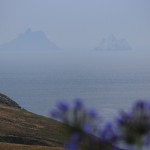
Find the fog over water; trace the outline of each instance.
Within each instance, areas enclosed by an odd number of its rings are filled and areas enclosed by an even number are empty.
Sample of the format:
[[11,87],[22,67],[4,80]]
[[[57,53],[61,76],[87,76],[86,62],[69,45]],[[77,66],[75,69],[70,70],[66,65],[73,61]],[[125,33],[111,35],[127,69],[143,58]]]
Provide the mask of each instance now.
[[108,119],[115,115],[119,108],[127,109],[138,99],[150,100],[150,27],[150,0],[77,0],[73,1],[69,0],[28,0],[24,1],[16,0],[0,0],[0,87],[0,91],[13,99],[26,109],[33,112],[43,115],[48,116],[49,112],[59,100],[65,100],[71,103],[76,98],[82,98],[87,106],[94,108]]
[[150,52],[148,51],[116,51],[102,51],[76,50],[63,50],[61,51],[39,52],[0,52],[0,66],[1,70],[0,81],[0,91],[11,97],[23,107],[26,109],[39,114],[47,116],[49,112],[59,100],[64,100],[71,103],[75,98],[82,98],[88,107],[96,108],[97,110],[107,118],[114,116],[120,107],[121,108],[128,109],[135,100],[140,99],[150,100],[150,67],[149,62]]

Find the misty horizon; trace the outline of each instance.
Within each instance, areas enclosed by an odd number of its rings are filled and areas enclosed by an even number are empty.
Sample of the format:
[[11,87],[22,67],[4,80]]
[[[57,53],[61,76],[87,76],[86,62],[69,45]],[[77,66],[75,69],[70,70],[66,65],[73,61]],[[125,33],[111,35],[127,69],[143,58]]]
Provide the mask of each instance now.
[[[15,38],[8,42],[0,45],[0,50],[12,50],[12,51],[16,50],[23,51],[21,50],[27,51],[32,51],[32,50],[36,51],[41,50],[41,51],[50,50],[61,50],[65,48],[59,48],[56,43],[52,42],[47,37],[43,31],[42,30],[38,31],[34,31],[30,29],[32,28],[28,28],[25,32],[21,33]],[[129,43],[128,43],[126,39],[123,38],[119,39],[113,34],[112,34],[107,37],[108,38],[103,38],[100,42],[98,46],[95,46],[96,48],[93,47],[92,50],[103,51],[103,50],[106,51],[113,50],[111,51],[120,50],[129,50],[133,49]]]
[[95,1],[85,0],[81,1],[77,0],[73,2],[68,0],[60,1],[48,1],[50,0],[40,1],[33,0],[27,1],[23,1],[15,0],[12,2],[5,0],[6,1],[0,0],[0,17],[1,21],[0,32],[0,44],[5,43],[12,40],[29,27],[34,31],[39,31],[41,30],[45,33],[49,40],[56,43],[58,47],[61,47],[65,49],[92,49],[99,45],[99,43],[103,38],[107,37],[112,34],[113,34],[119,39],[123,38],[127,40],[134,49],[150,49],[149,38],[150,40],[150,32],[149,28],[150,24],[149,18],[150,18],[149,8],[150,4],[149,0],[132,0],[134,1],[126,0],[127,1],[119,0],[112,1],[110,0],[93,0]]
[[[81,0],[72,1],[68,0],[56,0],[52,1],[48,0],[28,0],[24,1],[16,0],[11,1],[7,0],[0,0],[0,46],[4,43],[8,44],[9,50],[4,50],[0,51],[0,68],[1,72],[0,79],[0,91],[16,100],[20,105],[29,110],[39,114],[46,115],[58,100],[65,99],[72,103],[73,98],[80,97],[84,99],[88,106],[92,106],[100,110],[109,117],[113,114],[118,107],[129,108],[127,107],[138,98],[150,99],[150,48],[150,18],[150,0],[139,0]],[[50,50],[59,48],[64,50]],[[48,50],[44,52],[44,48]],[[97,104],[101,104],[99,107]]]

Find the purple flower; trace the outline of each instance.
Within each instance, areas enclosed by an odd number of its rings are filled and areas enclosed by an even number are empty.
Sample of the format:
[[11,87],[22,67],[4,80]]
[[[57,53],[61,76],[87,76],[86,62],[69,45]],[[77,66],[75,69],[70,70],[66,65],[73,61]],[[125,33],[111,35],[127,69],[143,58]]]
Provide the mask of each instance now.
[[70,138],[71,141],[76,143],[80,143],[82,141],[82,137],[81,133],[77,132],[75,132],[75,134],[74,132]]
[[63,102],[59,102],[57,105],[57,107],[51,112],[51,116],[54,118],[59,119],[59,120],[64,122],[67,123],[68,123],[68,119],[69,105],[67,103]]
[[141,100],[140,100],[137,102],[136,103],[133,109],[142,110],[146,109],[147,105],[147,103]]
[[77,98],[76,100],[75,98],[75,107],[74,108],[79,110],[83,108],[83,103],[81,99]]
[[115,132],[113,127],[111,123],[107,123],[109,124],[105,124],[107,125],[105,126],[103,131],[102,132],[101,137],[103,142],[106,143],[115,143],[117,141],[118,137],[116,134],[116,132]]
[[51,112],[51,116],[62,121],[71,126],[72,127],[68,128],[68,133],[72,133],[68,143],[66,145],[67,150],[79,150],[81,144],[85,149],[90,149],[97,150],[97,148],[110,147],[114,150],[122,150],[116,146],[117,142],[123,142],[130,146],[134,147],[138,147],[140,142],[140,146],[149,146],[150,144],[150,104],[147,102],[141,101],[141,100],[136,103],[131,111],[132,112],[123,112],[125,111],[120,112],[120,116],[117,120],[118,129],[116,131],[111,123],[106,124],[103,130],[100,130],[100,137],[96,136],[99,134],[97,132],[99,128],[97,128],[99,117],[96,111],[92,109],[89,110],[85,108],[81,99],[76,99],[72,109],[71,109],[67,103],[63,102],[58,103],[57,108],[53,111]]
[[114,145],[112,150],[135,150],[133,149],[123,149],[116,146],[115,147]]
[[143,101],[138,101],[134,106],[131,112],[132,113],[126,113],[122,112],[121,115],[122,116],[118,119],[118,123],[120,131],[122,138],[123,141],[130,145],[139,145],[139,141],[142,146],[144,145],[143,139],[147,139],[150,133],[150,112],[149,108],[148,103],[147,103]]
[[121,117],[118,119],[117,118],[118,125],[123,127],[124,126],[128,124],[133,118],[132,119],[132,114],[129,114],[128,112],[128,114],[123,111],[122,111],[119,113]]
[[93,130],[93,129],[91,125],[86,123],[86,124],[83,125],[83,131],[88,134],[92,134]]
[[98,117],[98,116],[97,112],[93,109],[89,110],[88,109],[87,115],[92,119],[97,119]]
[[66,144],[66,149],[69,150],[79,150],[79,148],[78,144],[71,142]]
[[59,102],[61,103],[57,103],[59,104],[57,105],[59,110],[63,112],[67,112],[69,109],[69,105],[68,104],[64,102]]

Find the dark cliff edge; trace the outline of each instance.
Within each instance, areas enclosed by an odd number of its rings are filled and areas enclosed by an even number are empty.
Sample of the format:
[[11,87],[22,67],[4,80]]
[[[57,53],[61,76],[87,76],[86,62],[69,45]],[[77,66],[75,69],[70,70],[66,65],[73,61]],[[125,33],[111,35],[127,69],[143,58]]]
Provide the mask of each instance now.
[[22,107],[18,105],[20,104],[18,104],[10,98],[7,96],[1,93],[0,94],[0,104],[1,104],[12,107],[16,108],[20,108]]

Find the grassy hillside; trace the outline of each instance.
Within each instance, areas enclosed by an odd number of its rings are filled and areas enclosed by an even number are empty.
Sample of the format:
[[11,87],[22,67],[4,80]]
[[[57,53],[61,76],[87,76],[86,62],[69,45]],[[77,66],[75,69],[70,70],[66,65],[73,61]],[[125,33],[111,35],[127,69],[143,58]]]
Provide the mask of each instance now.
[[3,150],[10,150],[8,149],[13,150],[64,150],[64,148],[59,147],[55,147],[41,146],[27,145],[19,144],[5,143],[0,142],[0,149]]
[[[15,150],[17,146],[21,146],[23,147],[19,150],[23,150],[32,148],[32,150],[36,149],[38,150],[42,150],[42,148],[46,150],[50,149],[47,147],[38,147],[37,149],[36,145],[53,147],[63,147],[64,143],[66,140],[68,135],[66,134],[65,130],[66,126],[52,119],[37,115],[22,109],[12,107],[3,105],[4,104],[0,104],[0,149],[5,150],[5,146],[8,150],[7,146],[12,146],[11,150],[13,150],[13,146]],[[22,145],[15,145],[18,144],[24,144],[24,146]],[[26,146],[28,145],[33,145],[31,146]],[[52,149],[51,150],[56,150],[54,149],[50,148]],[[11,144],[6,144],[9,143]]]

